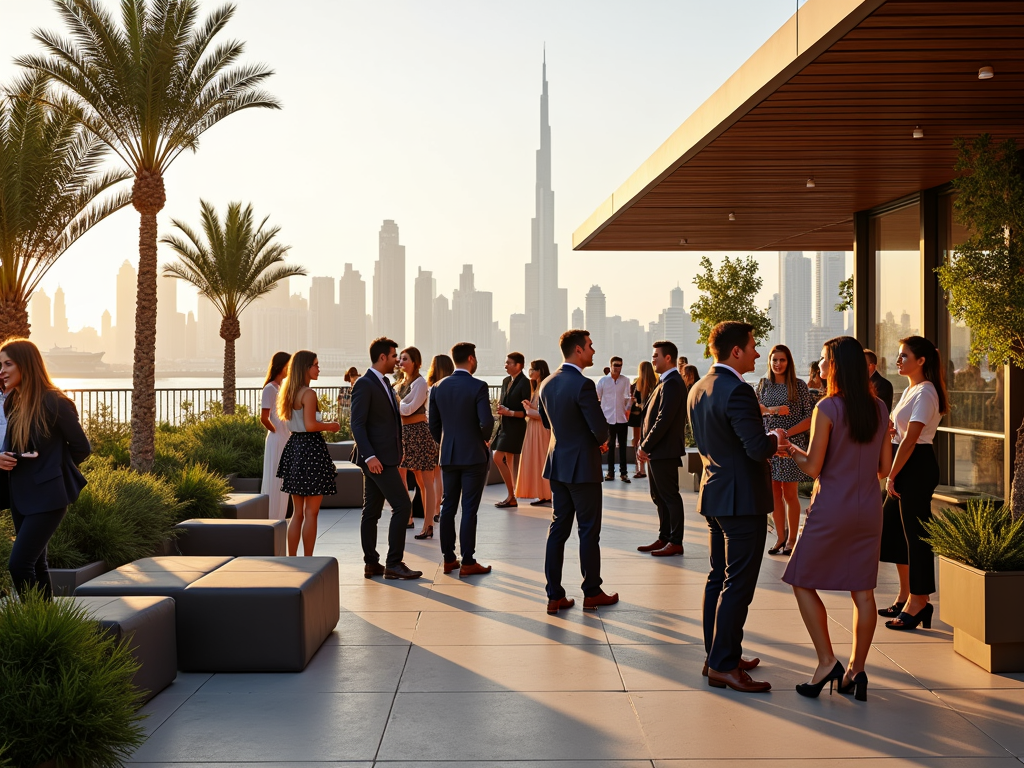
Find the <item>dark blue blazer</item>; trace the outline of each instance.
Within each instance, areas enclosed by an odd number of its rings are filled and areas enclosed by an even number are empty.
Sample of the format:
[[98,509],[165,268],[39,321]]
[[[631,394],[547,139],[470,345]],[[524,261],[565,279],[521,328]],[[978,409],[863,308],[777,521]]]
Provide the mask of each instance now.
[[[77,466],[91,454],[91,446],[81,426],[75,405],[66,397],[50,392],[43,396],[49,432],[45,435],[33,433],[30,438],[31,445],[26,447],[39,453],[38,457],[19,459],[17,465],[8,472],[0,472],[0,505],[4,508],[13,506],[20,514],[29,515],[55,510],[73,503],[87,482]],[[12,450],[9,430],[1,449]],[[11,403],[7,400],[5,408]]]
[[603,482],[600,446],[608,440],[608,426],[597,396],[595,383],[572,366],[563,366],[541,384],[539,410],[544,426],[552,431],[544,473],[545,478],[565,483]]
[[491,410],[487,384],[465,371],[457,370],[431,387],[428,421],[430,431],[434,439],[440,446],[440,466],[470,466],[488,462],[491,458],[487,443],[492,433],[495,420]]
[[732,372],[713,367],[711,371],[697,382],[690,391],[688,399],[689,416],[697,446],[704,465],[700,487],[697,512],[710,517],[768,514],[773,508],[773,500],[769,459],[777,450],[777,438],[766,434],[758,401],[754,389]]
[[399,466],[403,455],[401,418],[397,399],[391,386],[381,382],[371,368],[353,384],[350,411],[350,427],[355,445],[351,458],[352,463],[363,466],[367,458],[376,457],[384,466]]
[[644,410],[640,447],[654,460],[670,459],[678,461],[685,452],[685,432],[687,416],[687,387],[678,371],[674,369],[656,386]]

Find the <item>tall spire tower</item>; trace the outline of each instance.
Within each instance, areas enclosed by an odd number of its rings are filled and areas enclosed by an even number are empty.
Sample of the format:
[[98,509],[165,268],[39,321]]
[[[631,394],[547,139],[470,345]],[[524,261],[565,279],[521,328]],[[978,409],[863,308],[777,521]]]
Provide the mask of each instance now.
[[546,76],[546,49],[542,62],[542,90],[540,102],[540,146],[536,154],[535,216],[532,221],[532,237],[531,260],[526,266],[525,279],[525,313],[530,323],[531,355],[544,355],[556,360],[557,344],[560,334],[567,329],[568,310],[567,291],[558,287],[558,255],[554,237],[554,195],[551,185],[551,132],[548,113],[548,84]]

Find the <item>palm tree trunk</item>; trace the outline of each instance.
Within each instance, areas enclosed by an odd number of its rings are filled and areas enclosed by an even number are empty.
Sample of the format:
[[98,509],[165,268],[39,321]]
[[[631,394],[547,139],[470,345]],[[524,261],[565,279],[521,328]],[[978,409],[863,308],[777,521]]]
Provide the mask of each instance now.
[[225,342],[225,348],[223,374],[223,386],[222,401],[224,414],[231,415],[235,414],[236,398],[236,357],[235,342],[240,336],[240,327],[239,318],[232,316],[225,316],[222,320],[220,334]]
[[136,302],[136,317],[131,424],[130,462],[132,469],[139,472],[149,472],[153,465],[155,433],[155,358],[157,299],[157,215],[164,205],[166,198],[162,175],[138,171],[133,188],[133,205],[140,214],[138,283]]
[[0,298],[0,344],[4,343],[10,338],[28,338],[30,333],[30,325],[28,321],[27,300],[24,296],[12,296]]

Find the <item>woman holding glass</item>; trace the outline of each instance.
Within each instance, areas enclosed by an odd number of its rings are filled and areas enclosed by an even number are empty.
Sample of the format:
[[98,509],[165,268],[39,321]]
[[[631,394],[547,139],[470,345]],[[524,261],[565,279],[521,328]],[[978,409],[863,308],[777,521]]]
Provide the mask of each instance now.
[[550,375],[549,365],[543,359],[530,361],[529,374],[531,389],[531,399],[521,401],[526,416],[527,423],[515,491],[517,498],[535,498],[530,506],[550,506],[552,497],[550,482],[542,476],[550,441],[550,430],[544,427],[539,411],[539,391],[541,383]]

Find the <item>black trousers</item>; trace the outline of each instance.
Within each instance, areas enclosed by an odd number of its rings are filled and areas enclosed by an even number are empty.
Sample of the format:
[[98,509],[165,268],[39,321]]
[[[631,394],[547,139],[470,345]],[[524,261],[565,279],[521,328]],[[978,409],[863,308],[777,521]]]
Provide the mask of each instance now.
[[47,545],[67,512],[66,506],[51,511],[29,515],[24,515],[12,508],[12,519],[16,534],[9,561],[9,568],[14,586],[19,595],[23,595],[28,589],[38,588],[47,600],[53,598],[47,560]]
[[880,561],[909,565],[910,593],[916,595],[929,595],[936,591],[934,572],[934,556],[931,546],[924,541],[924,521],[931,518],[931,498],[938,483],[939,469],[933,447],[929,444],[918,444],[905,465],[895,478],[894,485],[899,497],[887,496],[883,508],[883,524]]
[[385,566],[391,568],[403,561],[406,530],[411,508],[411,502],[406,484],[402,480],[397,466],[385,466],[380,474],[372,474],[364,464],[362,468],[364,479],[363,506],[360,525],[360,535],[365,564],[379,564],[380,557],[376,549],[377,537],[377,525],[381,517],[385,500],[390,504],[393,510],[389,526],[388,539],[388,549]]
[[627,441],[628,423],[622,423],[620,424],[608,424],[608,450],[607,454],[608,462],[608,475],[614,475],[615,457],[615,452],[616,442],[618,442],[619,448],[619,471],[620,475],[626,474],[627,458]]
[[681,465],[679,459],[650,459],[648,472],[651,497],[657,509],[659,518],[659,539],[664,542],[682,544],[684,529],[684,506],[679,490],[679,469]]
[[709,667],[720,672],[727,672],[737,668],[742,654],[743,626],[755,591],[767,535],[767,515],[706,517],[710,533],[710,560],[711,568],[706,585],[703,603],[703,632]]
[[478,511],[489,470],[489,461],[474,465],[442,467],[443,500],[440,509],[440,545],[445,562],[453,562],[456,558],[455,551],[456,543],[455,518],[461,499],[462,513],[459,534],[463,565],[474,565]]
[[590,597],[599,594],[602,581],[600,574],[601,560],[599,543],[602,519],[602,489],[600,483],[567,483],[551,480],[553,513],[547,537],[545,561],[546,591],[549,601],[564,598],[566,594],[561,582],[564,558],[564,546],[571,534],[574,518],[577,522],[580,542],[579,549],[580,565],[583,578],[582,589],[585,596]]

